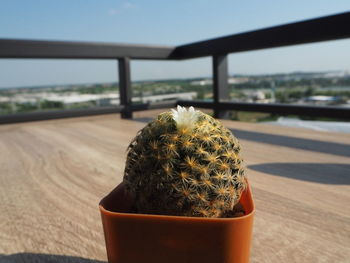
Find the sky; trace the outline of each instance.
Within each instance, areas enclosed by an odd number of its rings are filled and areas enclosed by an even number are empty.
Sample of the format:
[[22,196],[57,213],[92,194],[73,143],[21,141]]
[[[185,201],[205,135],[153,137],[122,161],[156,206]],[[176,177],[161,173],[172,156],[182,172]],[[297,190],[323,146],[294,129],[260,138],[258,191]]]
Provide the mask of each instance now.
[[[350,0],[345,0],[251,0],[247,1],[239,0],[178,0],[174,1],[148,0],[129,0],[125,1],[101,0],[0,0],[0,39],[62,40],[167,45],[173,46],[267,27],[333,14],[350,11]],[[350,39],[342,40],[231,54],[229,58],[229,74],[258,74],[305,71],[350,70]],[[9,87],[84,83],[111,82],[118,81],[117,62],[112,60],[66,60],[0,59],[0,88]],[[131,64],[132,80],[207,77],[211,77],[211,57],[181,61],[143,61],[133,60]]]

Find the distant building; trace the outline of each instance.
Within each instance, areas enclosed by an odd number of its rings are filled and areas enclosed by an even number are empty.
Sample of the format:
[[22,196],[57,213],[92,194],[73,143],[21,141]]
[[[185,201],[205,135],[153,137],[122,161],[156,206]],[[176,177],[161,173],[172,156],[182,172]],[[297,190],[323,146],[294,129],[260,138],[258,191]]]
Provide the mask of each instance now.
[[245,92],[244,90],[245,99],[244,97],[243,101],[248,102],[265,103],[270,103],[271,101],[271,100],[266,98],[265,92],[260,90],[246,90]]
[[245,83],[249,81],[249,78],[245,77],[232,77],[228,79],[228,83],[231,84],[240,84]]
[[210,79],[205,79],[201,80],[195,81],[190,82],[190,84],[195,86],[196,85],[203,86],[208,85],[212,85],[213,83],[214,82]]
[[[197,97],[197,92],[182,92],[184,93],[180,93],[164,94],[160,95],[146,96],[142,98],[142,102],[145,103],[156,102],[174,100],[178,99],[187,100],[192,100]],[[140,98],[134,98],[133,101],[138,99],[140,102]]]
[[11,101],[12,100],[8,97],[4,96],[0,96],[0,103],[6,103]]
[[252,98],[254,101],[258,101],[265,100],[266,96],[265,98],[265,93],[261,91],[256,91],[252,93]]
[[[239,84],[244,83],[249,81],[249,78],[245,77],[232,77],[228,78],[228,84]],[[200,85],[198,86],[212,85],[213,83],[212,79],[201,79],[203,80],[199,80],[190,82],[191,85]]]
[[[77,94],[79,93],[61,94],[56,93],[45,96],[41,99],[54,102],[61,102],[63,105],[68,106],[74,104],[88,102],[95,102],[97,106],[104,106],[119,105],[120,103],[119,94],[115,93],[103,94]],[[176,93],[156,95],[149,96],[137,97],[132,98],[132,102],[138,102],[147,103],[156,102],[179,99],[186,100],[192,100],[197,97],[197,92],[185,92],[183,93]]]
[[329,96],[323,96],[320,95],[316,96],[311,96],[304,99],[305,102],[313,104],[322,105],[333,104],[337,104],[342,102],[341,97]]

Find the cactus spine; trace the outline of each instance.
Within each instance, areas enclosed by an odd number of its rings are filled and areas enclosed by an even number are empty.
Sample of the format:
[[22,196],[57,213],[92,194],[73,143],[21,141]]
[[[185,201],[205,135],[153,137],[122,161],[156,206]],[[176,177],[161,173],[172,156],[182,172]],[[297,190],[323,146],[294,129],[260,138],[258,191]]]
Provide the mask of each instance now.
[[138,133],[129,146],[124,176],[124,180],[127,189],[135,198],[135,207],[138,213],[206,217],[225,217],[239,201],[242,192],[246,186],[246,182],[242,165],[242,160],[239,156],[240,148],[238,141],[227,128],[210,116],[199,111],[195,111],[192,107],[188,110],[179,106],[177,111],[167,112],[160,114],[157,119],[151,122]]

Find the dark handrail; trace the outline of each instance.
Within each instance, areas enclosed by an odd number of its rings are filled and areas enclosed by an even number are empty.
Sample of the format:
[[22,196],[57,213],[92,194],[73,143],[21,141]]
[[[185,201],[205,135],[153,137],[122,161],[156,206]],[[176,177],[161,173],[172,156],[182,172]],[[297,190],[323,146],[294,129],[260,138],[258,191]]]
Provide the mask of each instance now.
[[[98,115],[106,114],[121,113],[125,107],[121,105],[113,106],[96,108],[78,109],[73,109],[53,110],[33,112],[18,113],[14,114],[0,115],[0,124],[16,123],[21,122],[38,121],[51,119],[55,119],[76,117],[80,117]],[[140,111],[156,109],[168,108],[172,108],[177,105],[177,101],[166,101],[168,102],[145,103],[132,105],[131,109],[134,113],[134,111]]]
[[126,44],[101,43],[95,42],[84,42],[62,41],[21,40],[13,39],[0,39],[0,58],[46,58],[69,59],[114,59],[128,57],[135,59],[168,59],[175,47],[167,46],[144,45]]
[[176,102],[182,106],[193,106],[199,108],[213,109],[222,110],[233,110],[255,112],[263,112],[272,113],[280,115],[287,115],[310,116],[318,116],[334,118],[345,119],[350,119],[350,111],[347,107],[324,106],[299,105],[294,104],[266,103],[255,103],[233,102],[219,102],[219,103],[200,101],[190,101],[180,100]]
[[176,47],[172,57],[184,59],[232,53],[270,48],[309,43],[332,40],[342,39],[350,37],[350,12],[344,13],[293,23],[237,34],[227,36],[199,42],[184,45]]

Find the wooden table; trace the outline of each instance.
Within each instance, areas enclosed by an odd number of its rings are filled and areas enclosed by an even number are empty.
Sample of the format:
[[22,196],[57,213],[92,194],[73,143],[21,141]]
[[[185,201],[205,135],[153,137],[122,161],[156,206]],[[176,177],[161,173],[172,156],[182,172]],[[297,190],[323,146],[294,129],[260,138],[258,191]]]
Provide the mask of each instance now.
[[[6,125],[0,126],[0,262],[78,262],[89,263],[106,261],[105,245],[98,207],[98,201],[122,180],[127,145],[132,138],[156,112],[139,112],[134,120],[123,120],[117,115],[108,115]],[[224,121],[225,125],[232,129],[241,142],[250,182],[252,186],[256,205],[256,211],[251,262],[350,262],[350,134],[320,132],[262,124],[258,124]]]

